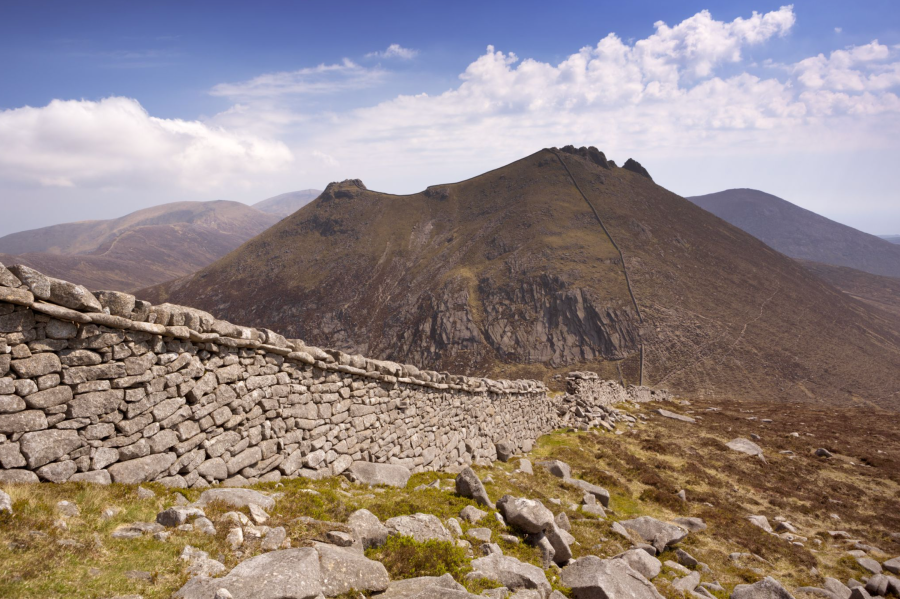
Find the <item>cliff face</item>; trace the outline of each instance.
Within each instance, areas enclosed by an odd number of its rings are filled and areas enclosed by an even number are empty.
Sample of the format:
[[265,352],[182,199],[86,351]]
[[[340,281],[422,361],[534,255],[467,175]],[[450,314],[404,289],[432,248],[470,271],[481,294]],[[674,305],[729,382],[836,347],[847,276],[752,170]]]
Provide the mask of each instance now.
[[897,321],[844,294],[748,234],[655,184],[646,169],[633,161],[621,169],[594,148],[544,150],[502,168],[460,183],[435,186],[408,197],[373,192],[356,180],[331,184],[316,200],[219,261],[192,276],[140,292],[144,299],[194,305],[242,322],[271,327],[307,341],[382,358],[419,363],[438,370],[554,380],[554,375],[573,369],[597,371],[622,382],[665,386],[681,394],[833,402],[868,401],[894,406],[900,390],[894,373],[900,366],[900,333]]

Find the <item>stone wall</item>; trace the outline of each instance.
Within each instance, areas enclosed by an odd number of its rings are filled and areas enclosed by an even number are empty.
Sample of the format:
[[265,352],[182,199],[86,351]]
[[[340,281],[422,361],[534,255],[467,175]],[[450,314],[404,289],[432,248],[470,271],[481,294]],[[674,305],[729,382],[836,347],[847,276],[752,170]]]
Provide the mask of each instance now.
[[237,484],[297,475],[316,477],[341,473],[357,461],[396,463],[418,472],[497,458],[496,443],[515,450],[560,425],[557,405],[541,382],[492,380],[419,370],[415,367],[312,347],[270,331],[232,325],[200,310],[167,304],[153,306],[120,292],[91,292],[83,287],[43,275],[25,266],[0,267],[0,481],[81,481],[134,483],[155,480],[178,486],[201,486],[224,481]]

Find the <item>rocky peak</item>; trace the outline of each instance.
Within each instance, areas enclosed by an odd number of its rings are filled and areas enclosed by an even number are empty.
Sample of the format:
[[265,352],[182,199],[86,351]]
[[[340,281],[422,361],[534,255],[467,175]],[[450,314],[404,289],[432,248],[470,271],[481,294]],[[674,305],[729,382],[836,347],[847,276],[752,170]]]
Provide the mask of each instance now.
[[653,180],[648,171],[638,162],[631,158],[630,158],[624,163],[623,168],[636,173],[646,177],[652,181]]
[[326,202],[338,198],[343,198],[347,199],[356,197],[358,192],[367,189],[363,182],[359,179],[347,179],[340,182],[330,182],[320,196],[320,201]]
[[565,153],[580,156],[604,168],[609,169],[610,165],[606,158],[604,153],[600,151],[594,146],[576,148],[572,145],[567,145],[559,150]]

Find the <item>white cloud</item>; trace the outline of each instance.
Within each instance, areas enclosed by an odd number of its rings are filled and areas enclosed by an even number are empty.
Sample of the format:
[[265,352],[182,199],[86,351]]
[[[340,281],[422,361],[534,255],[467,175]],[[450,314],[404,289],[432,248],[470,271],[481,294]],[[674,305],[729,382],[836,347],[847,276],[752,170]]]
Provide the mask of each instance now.
[[418,55],[419,51],[417,50],[403,47],[398,44],[390,44],[386,50],[382,51],[377,51],[366,54],[366,58],[385,58],[383,59],[397,58],[405,60],[410,60],[414,58]]
[[232,132],[200,122],[151,117],[136,100],[120,97],[110,97],[97,102],[82,100],[55,100],[43,107],[26,107],[0,111],[0,179],[56,187],[104,188],[111,187],[174,186],[197,191],[221,189],[237,184],[248,184],[251,178],[283,168],[292,161],[292,154],[284,143]]
[[243,82],[218,84],[209,92],[213,95],[240,98],[276,97],[290,95],[325,94],[370,87],[380,82],[385,73],[382,69],[363,67],[346,58],[341,63],[328,65],[323,64],[313,67],[300,69],[295,71],[268,73]]
[[842,28],[840,27],[835,27],[834,29],[835,33],[839,34],[842,33]]
[[794,67],[798,80],[807,87],[815,89],[842,90],[858,92],[869,90],[883,90],[900,85],[900,63],[884,64],[892,55],[888,47],[875,40],[863,46],[852,46],[845,49],[833,51],[827,58],[822,54],[798,62]]

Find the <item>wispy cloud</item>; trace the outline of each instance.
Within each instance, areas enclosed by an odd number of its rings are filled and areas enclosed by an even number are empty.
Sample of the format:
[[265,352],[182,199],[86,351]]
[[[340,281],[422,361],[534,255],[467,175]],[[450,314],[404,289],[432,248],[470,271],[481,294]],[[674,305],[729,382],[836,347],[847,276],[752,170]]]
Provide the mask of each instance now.
[[359,65],[345,58],[341,63],[305,68],[294,71],[277,72],[264,74],[244,82],[219,84],[213,87],[210,93],[215,96],[221,96],[237,98],[270,97],[293,95],[326,94],[355,89],[360,89],[376,85],[383,79],[385,72],[378,67],[368,68]]
[[382,51],[376,51],[366,54],[366,58],[381,58],[385,59],[396,58],[404,60],[410,60],[416,57],[419,53],[419,51],[415,49],[405,48],[397,44],[390,44],[386,50]]

